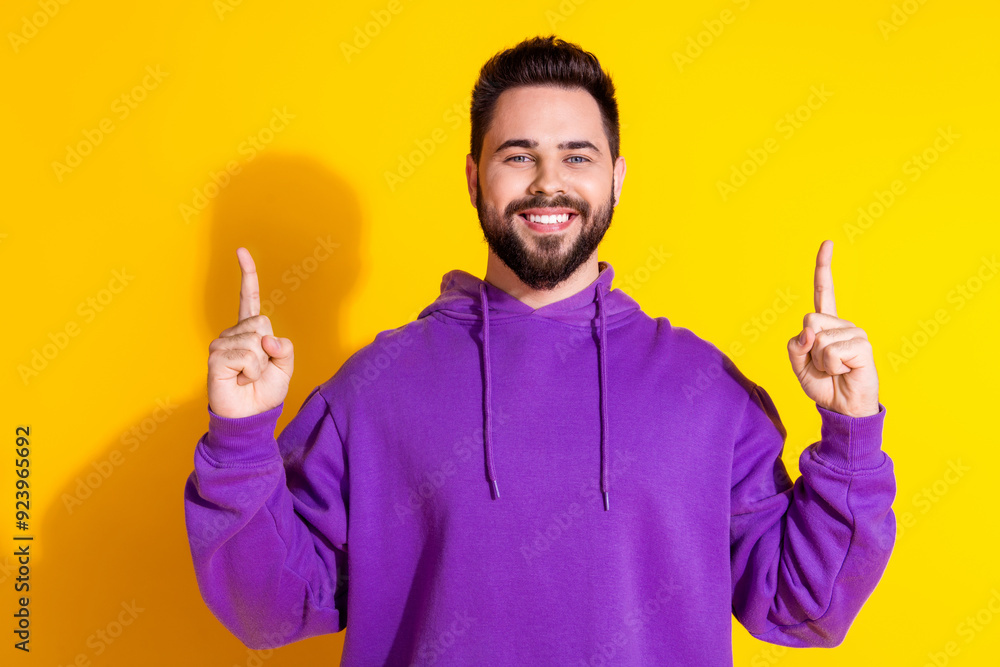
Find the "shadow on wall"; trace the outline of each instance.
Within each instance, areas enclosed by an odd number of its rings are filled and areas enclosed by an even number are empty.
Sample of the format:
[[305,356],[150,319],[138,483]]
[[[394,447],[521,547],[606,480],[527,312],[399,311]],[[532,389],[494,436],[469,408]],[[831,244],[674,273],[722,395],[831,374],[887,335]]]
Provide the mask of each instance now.
[[[194,446],[208,428],[206,378],[203,374],[187,399],[163,396],[145,414],[121,423],[122,438],[113,440],[56,495],[64,500],[48,509],[40,537],[47,557],[40,562],[40,591],[33,586],[32,620],[52,634],[32,633],[32,657],[51,665],[156,666],[301,666],[338,664],[345,634],[312,638],[272,651],[250,651],[218,622],[202,601],[194,574],[184,521],[183,488],[193,468]],[[191,297],[205,300],[205,373],[209,342],[237,322],[240,276],[235,248],[247,246],[257,265],[263,313],[270,317],[275,334],[292,340],[297,361],[278,431],[295,415],[311,389],[331,376],[354,351],[345,349],[339,335],[342,306],[356,283],[361,266],[362,218],[356,196],[345,181],[311,158],[271,153],[246,166],[212,203],[211,244],[205,291]],[[94,464],[112,473],[98,483]],[[170,350],[155,355],[158,363],[170,364]]]

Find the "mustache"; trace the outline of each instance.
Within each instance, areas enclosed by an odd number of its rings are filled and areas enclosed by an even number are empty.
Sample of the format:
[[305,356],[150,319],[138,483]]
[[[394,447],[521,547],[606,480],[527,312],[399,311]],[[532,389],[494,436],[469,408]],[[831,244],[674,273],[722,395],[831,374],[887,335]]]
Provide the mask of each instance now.
[[529,198],[522,200],[510,202],[506,207],[504,215],[508,218],[515,216],[519,211],[535,208],[555,208],[562,207],[575,209],[583,217],[588,217],[590,212],[590,205],[585,200],[579,199],[574,199],[564,196],[549,199],[538,197]]

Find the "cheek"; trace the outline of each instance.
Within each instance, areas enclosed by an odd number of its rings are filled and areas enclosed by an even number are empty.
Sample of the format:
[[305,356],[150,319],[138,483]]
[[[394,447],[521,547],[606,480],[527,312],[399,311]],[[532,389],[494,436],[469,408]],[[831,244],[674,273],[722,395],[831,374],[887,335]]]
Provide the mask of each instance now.
[[576,188],[578,193],[595,207],[604,205],[611,196],[612,192],[610,184],[596,179],[589,179],[586,181],[582,181],[576,184]]
[[506,196],[519,191],[523,191],[530,185],[531,179],[525,172],[512,171],[500,171],[488,175],[485,182],[491,193],[500,196]]
[[484,199],[501,211],[513,200],[525,197],[527,192],[530,181],[521,182],[516,177],[510,176],[495,177],[482,184]]

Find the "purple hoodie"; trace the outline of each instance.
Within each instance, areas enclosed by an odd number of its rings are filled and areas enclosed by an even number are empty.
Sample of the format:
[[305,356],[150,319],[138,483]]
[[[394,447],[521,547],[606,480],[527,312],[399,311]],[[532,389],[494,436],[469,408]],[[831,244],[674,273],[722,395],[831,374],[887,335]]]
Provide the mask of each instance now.
[[791,482],[781,458],[786,434],[771,398],[713,345],[662,317],[650,318],[629,295],[612,288],[613,269],[601,261],[599,278],[578,293],[537,310],[463,270],[444,274],[440,296],[407,325],[381,332],[311,393],[279,437],[273,436],[283,404],[258,415],[233,419],[209,413],[209,428],[195,448],[194,469],[185,486],[185,516],[195,572],[202,596],[216,617],[251,649],[271,648],[347,628],[341,665],[732,665],[731,616],[760,640],[793,647],[836,647],[880,579],[893,549],[895,479],[891,459],[880,449],[885,406],[874,416],[853,418],[820,408],[821,439],[801,452],[799,478]]

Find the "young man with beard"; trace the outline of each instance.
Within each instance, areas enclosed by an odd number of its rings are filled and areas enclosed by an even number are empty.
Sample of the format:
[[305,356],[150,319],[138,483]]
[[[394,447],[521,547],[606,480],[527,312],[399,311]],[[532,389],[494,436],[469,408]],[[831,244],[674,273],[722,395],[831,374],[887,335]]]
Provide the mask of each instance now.
[[662,317],[652,318],[613,284],[613,268],[596,253],[620,200],[625,173],[613,84],[593,55],[553,37],[527,40],[487,61],[473,90],[471,151],[466,164],[468,187],[489,249],[485,280],[456,269],[444,275],[439,296],[412,323],[380,333],[310,394],[277,439],[273,435],[294,366],[291,340],[276,337],[260,313],[258,279],[248,251],[237,252],[243,274],[238,323],[212,342],[208,366],[209,431],[199,440],[185,492],[186,519],[195,571],[204,600],[223,624],[252,649],[273,647],[346,628],[343,665],[732,665],[732,615],[756,638],[785,646],[837,646],[877,584],[894,546],[893,463],[881,449],[883,416],[871,347],[863,330],[837,316],[830,267],[832,243],[824,241],[815,262],[815,312],[806,314],[801,335],[788,341],[790,365],[822,418],[822,439],[801,453],[799,478],[792,483],[781,460],[785,431],[766,391],[745,377],[717,347]]

